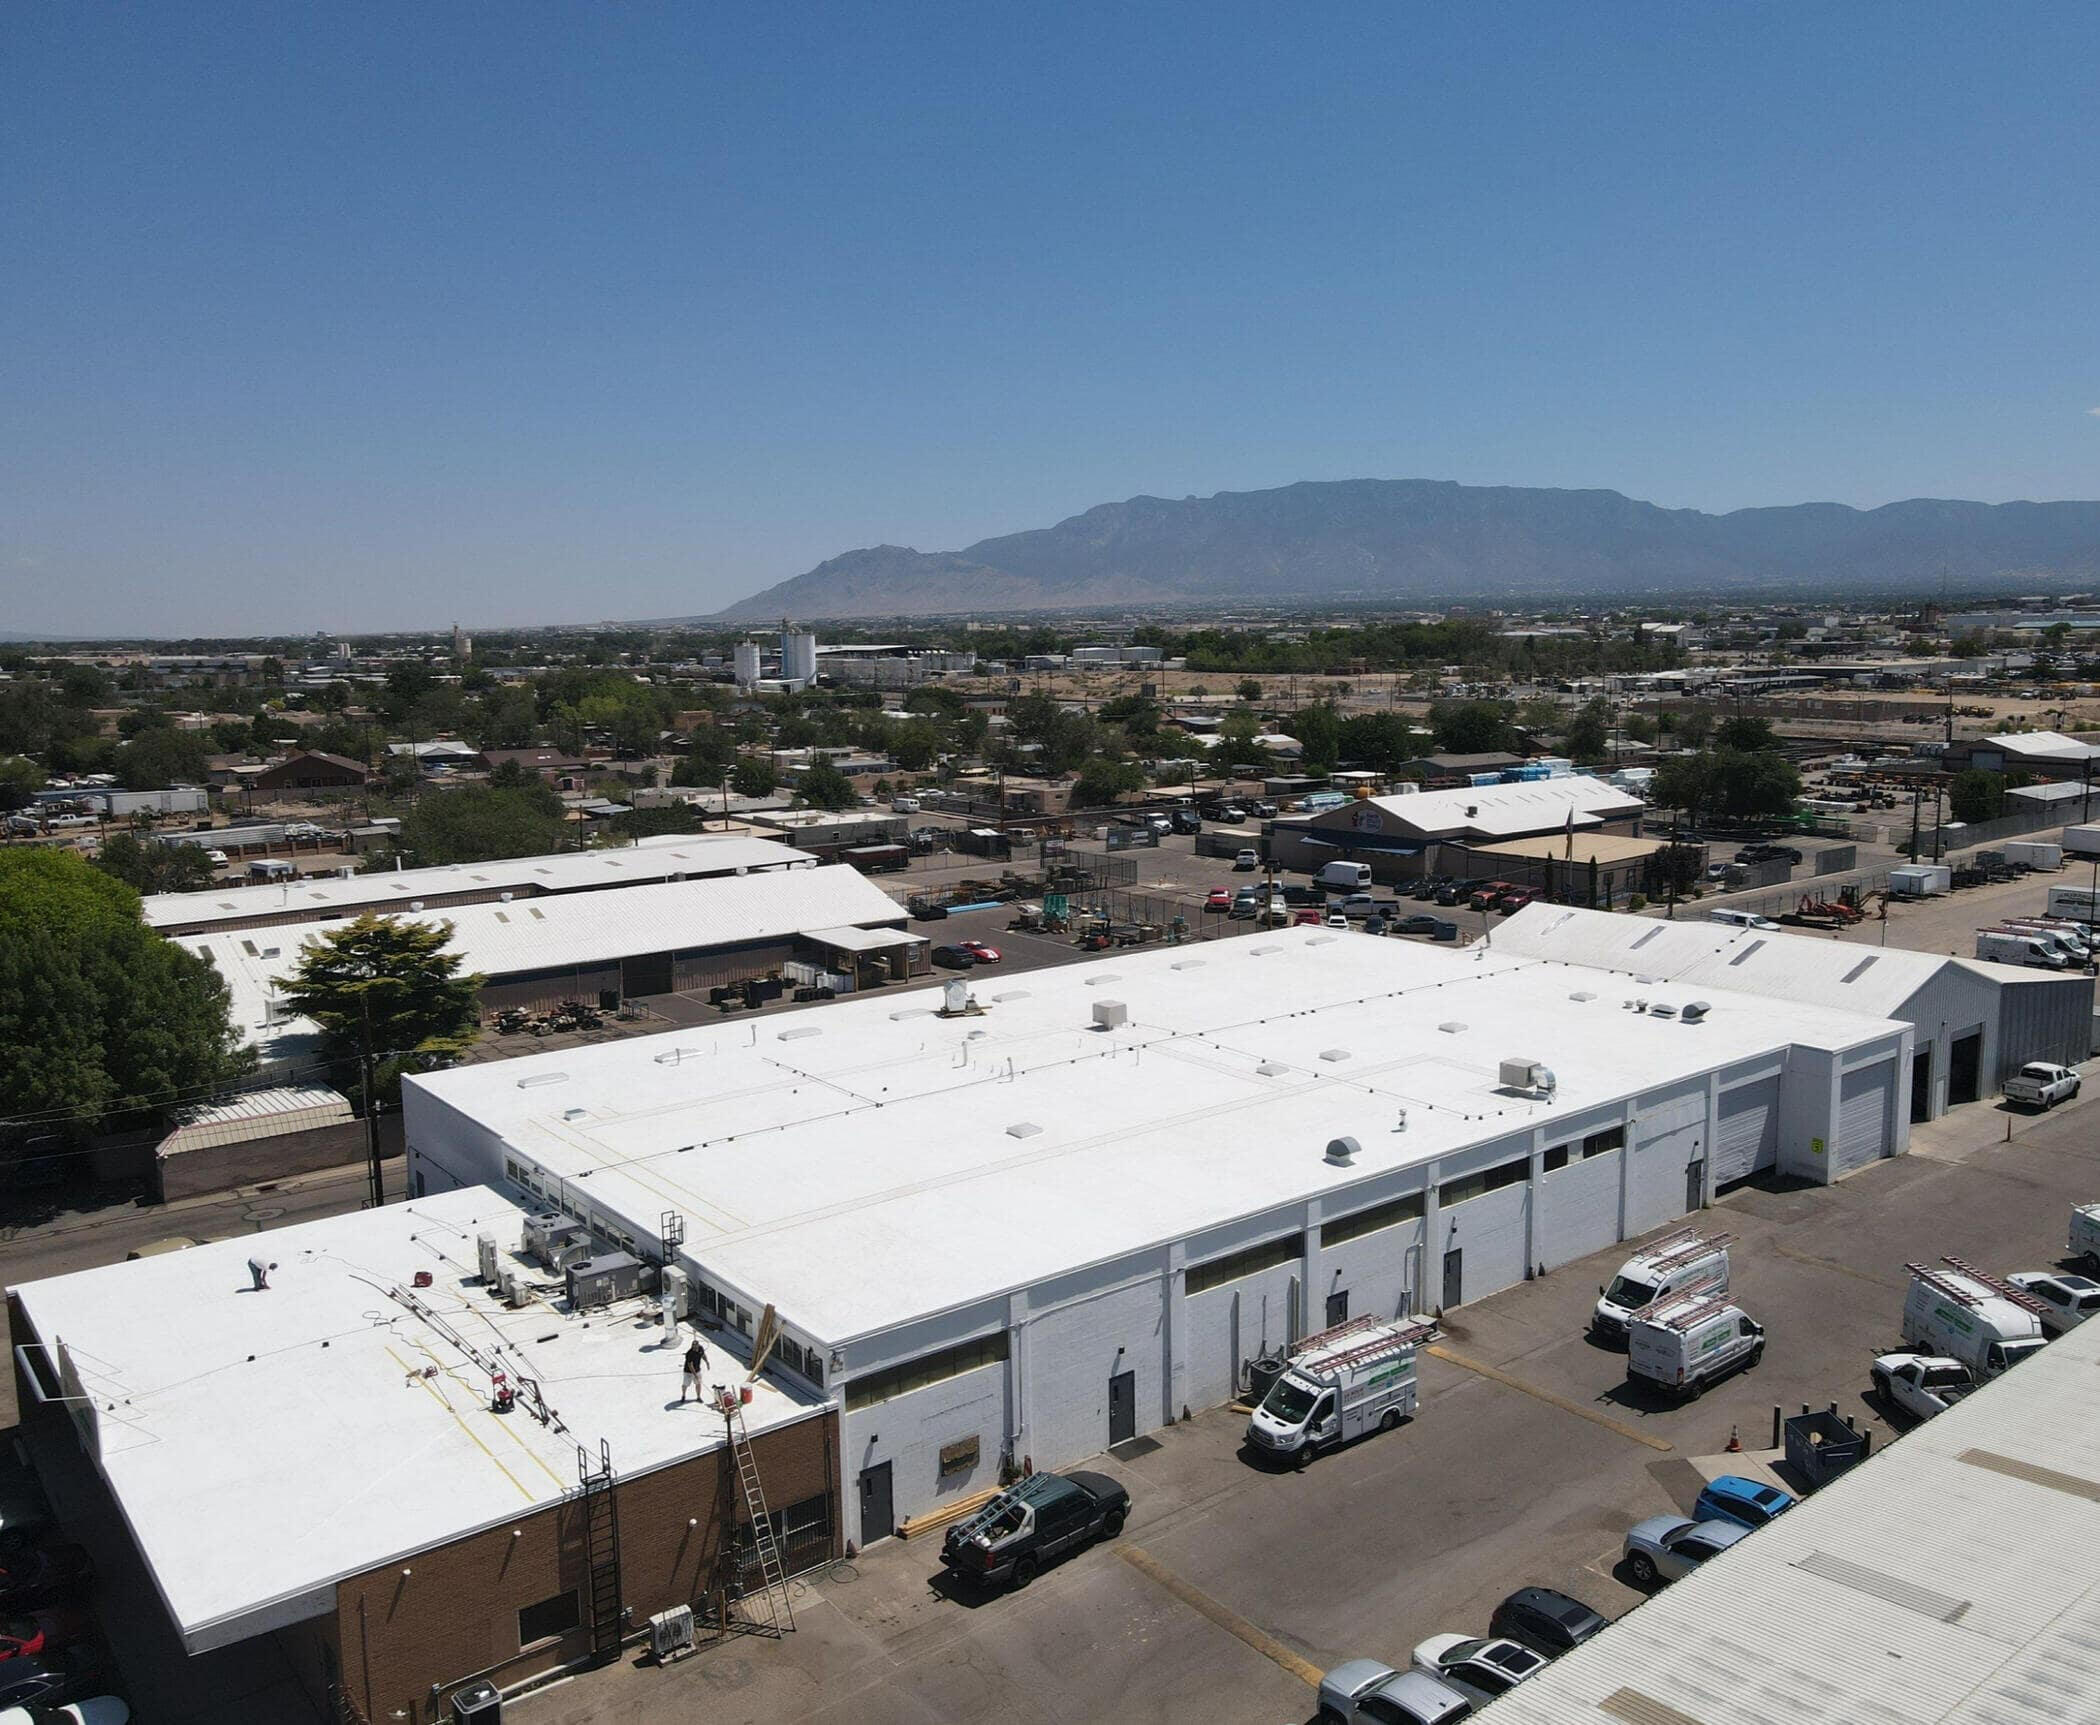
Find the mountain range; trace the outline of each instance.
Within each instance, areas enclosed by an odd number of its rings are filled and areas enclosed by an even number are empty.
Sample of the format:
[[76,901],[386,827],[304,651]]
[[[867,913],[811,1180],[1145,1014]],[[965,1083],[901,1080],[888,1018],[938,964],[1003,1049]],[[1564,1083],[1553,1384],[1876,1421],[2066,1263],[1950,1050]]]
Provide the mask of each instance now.
[[721,620],[850,618],[1298,600],[1355,604],[1788,589],[1829,592],[2100,580],[2100,501],[1983,503],[1919,498],[1865,510],[1828,502],[1742,509],[1722,514],[1661,507],[1610,491],[1468,486],[1431,480],[1342,480],[1173,500],[1144,496],[1098,506],[1052,526],[983,540],[953,553],[886,545],[849,551],[723,610]]

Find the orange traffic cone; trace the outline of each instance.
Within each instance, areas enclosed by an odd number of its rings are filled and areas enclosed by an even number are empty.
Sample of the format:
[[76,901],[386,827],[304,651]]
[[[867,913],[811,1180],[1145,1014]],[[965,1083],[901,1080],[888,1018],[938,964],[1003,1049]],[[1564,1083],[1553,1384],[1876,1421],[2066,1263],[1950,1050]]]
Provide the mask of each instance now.
[[1730,1438],[1726,1447],[1726,1453],[1740,1453],[1743,1447],[1740,1442],[1737,1427],[1732,1424]]

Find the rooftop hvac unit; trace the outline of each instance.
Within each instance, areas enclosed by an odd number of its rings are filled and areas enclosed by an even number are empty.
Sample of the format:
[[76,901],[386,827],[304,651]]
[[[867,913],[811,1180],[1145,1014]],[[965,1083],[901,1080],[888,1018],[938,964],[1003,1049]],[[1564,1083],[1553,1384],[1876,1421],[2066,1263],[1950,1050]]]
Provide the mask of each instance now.
[[674,1328],[686,1314],[689,1284],[686,1272],[676,1265],[666,1265],[662,1272],[660,1301],[663,1323],[666,1329]]
[[484,1285],[492,1287],[497,1284],[501,1267],[496,1240],[492,1234],[484,1232],[478,1235],[476,1240],[478,1271]]
[[1524,1057],[1502,1058],[1499,1064],[1499,1082],[1502,1087],[1516,1089],[1531,1089],[1539,1087],[1537,1075],[1546,1069],[1538,1062]]
[[548,1250],[548,1242],[553,1233],[571,1224],[565,1216],[551,1211],[529,1215],[525,1218],[523,1233],[523,1249],[526,1256],[533,1259],[544,1261]]
[[531,1295],[520,1271],[513,1267],[505,1267],[499,1271],[497,1282],[498,1291],[505,1304],[512,1308],[522,1307],[529,1302]]
[[455,1692],[451,1701],[453,1725],[500,1725],[502,1710],[501,1693],[487,1681],[477,1681]]
[[659,1664],[668,1663],[693,1651],[695,1646],[694,1618],[691,1606],[682,1604],[652,1615],[649,1619],[651,1653]]
[[594,1255],[593,1241],[587,1229],[576,1227],[556,1235],[550,1240],[547,1261],[548,1267],[557,1272],[565,1272],[575,1265],[589,1261]]
[[567,1296],[572,1309],[580,1310],[607,1305],[616,1300],[632,1296],[641,1290],[642,1265],[636,1257],[625,1252],[616,1252],[582,1260],[567,1266],[565,1279]]
[[1128,1006],[1120,1000],[1099,1000],[1092,1004],[1092,1020],[1095,1027],[1102,1030],[1112,1030],[1128,1025]]

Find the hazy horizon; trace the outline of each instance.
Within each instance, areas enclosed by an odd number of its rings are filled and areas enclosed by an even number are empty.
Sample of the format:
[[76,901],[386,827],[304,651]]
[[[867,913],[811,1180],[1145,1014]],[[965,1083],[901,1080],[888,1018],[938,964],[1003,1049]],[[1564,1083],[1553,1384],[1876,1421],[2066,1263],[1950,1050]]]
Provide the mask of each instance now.
[[2098,240],[2084,116],[2100,21],[2088,8],[1845,10],[1513,7],[1443,16],[1358,8],[1285,18],[1249,7],[914,8],[904,14],[444,13],[391,5],[334,13],[232,5],[202,13],[22,8],[0,78],[9,351],[0,483],[1,629],[181,636],[506,626],[705,614],[862,545],[949,550],[1116,502],[1365,477],[1616,491],[1670,508],[2100,498],[2100,386],[2076,337]]

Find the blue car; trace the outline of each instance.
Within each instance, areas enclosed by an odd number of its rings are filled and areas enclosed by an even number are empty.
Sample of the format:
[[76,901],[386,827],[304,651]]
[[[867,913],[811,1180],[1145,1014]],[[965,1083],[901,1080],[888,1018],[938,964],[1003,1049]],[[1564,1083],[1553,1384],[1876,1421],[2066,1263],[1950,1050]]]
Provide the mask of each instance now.
[[1794,1505],[1797,1500],[1784,1490],[1739,1476],[1722,1476],[1711,1482],[1700,1494],[1693,1513],[1697,1520],[1724,1520],[1752,1530],[1760,1528]]

